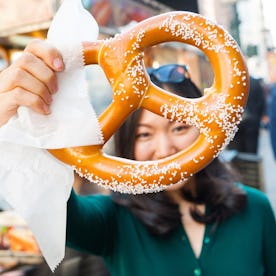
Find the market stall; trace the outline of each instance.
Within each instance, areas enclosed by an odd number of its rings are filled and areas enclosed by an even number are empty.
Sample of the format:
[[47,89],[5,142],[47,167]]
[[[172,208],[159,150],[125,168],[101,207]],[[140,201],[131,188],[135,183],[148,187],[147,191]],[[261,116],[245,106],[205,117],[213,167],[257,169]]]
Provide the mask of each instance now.
[[37,244],[34,237],[32,233],[23,219],[17,214],[11,210],[10,210],[0,212],[0,274],[3,274],[5,272],[25,267],[31,267],[38,264],[42,263],[43,259]]

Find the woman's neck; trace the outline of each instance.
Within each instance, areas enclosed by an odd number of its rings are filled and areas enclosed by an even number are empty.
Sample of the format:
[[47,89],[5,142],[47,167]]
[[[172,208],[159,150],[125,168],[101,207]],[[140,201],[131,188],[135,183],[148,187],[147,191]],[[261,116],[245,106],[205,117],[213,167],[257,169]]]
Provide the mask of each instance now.
[[178,204],[183,201],[185,201],[185,199],[183,196],[183,192],[184,190],[190,193],[195,196],[196,196],[196,181],[194,177],[191,178],[185,182],[176,184],[169,188],[166,191],[169,196],[174,202]]
[[189,182],[184,183],[182,186],[177,189],[172,189],[167,191],[167,192],[169,196],[179,207],[179,211],[182,217],[186,215],[190,214],[190,210],[195,208],[199,211],[204,213],[205,211],[205,205],[203,204],[197,204],[193,202],[186,200],[184,196],[183,197],[183,192],[184,188],[187,192],[189,192],[196,197],[196,182],[195,178],[193,178],[189,179]]

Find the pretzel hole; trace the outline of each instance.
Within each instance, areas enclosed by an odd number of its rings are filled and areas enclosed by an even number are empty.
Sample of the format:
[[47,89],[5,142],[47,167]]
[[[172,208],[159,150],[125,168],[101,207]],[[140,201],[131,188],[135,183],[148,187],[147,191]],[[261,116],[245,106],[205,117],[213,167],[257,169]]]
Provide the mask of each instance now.
[[189,71],[190,77],[200,90],[203,91],[207,88],[211,87],[214,81],[214,72],[211,64],[208,58],[204,52],[198,48],[192,45],[181,42],[164,42],[151,47],[148,47],[145,51],[145,61],[146,67],[155,68],[168,64],[175,64],[186,65]]
[[[201,119],[193,112],[191,116],[189,117],[184,110],[193,106],[190,104],[183,104],[187,98],[202,98],[205,87],[210,87],[214,81],[214,75],[212,67],[207,56],[202,51],[195,47],[181,42],[166,42],[150,47],[145,50],[146,55],[145,60],[147,64],[151,69],[147,71],[151,76],[153,87],[160,87],[154,89],[159,91],[153,94],[158,97],[159,93],[160,94],[169,92],[173,94],[172,98],[168,97],[159,102],[159,107],[154,106],[154,101],[150,99],[152,95],[150,92],[148,95],[149,99],[144,101],[150,104],[144,104],[143,106],[153,112],[173,120],[195,126],[200,130],[200,123]],[[198,102],[199,100],[191,99],[190,102]],[[174,64],[176,68],[173,68],[172,64]],[[181,73],[183,73],[183,77],[182,79]],[[163,98],[161,94],[159,98]],[[204,129],[203,132],[207,133]]]
[[112,88],[102,68],[97,64],[93,64],[85,66],[86,78],[88,85],[89,96],[90,102],[92,105],[98,117],[106,108],[112,102],[113,96]]

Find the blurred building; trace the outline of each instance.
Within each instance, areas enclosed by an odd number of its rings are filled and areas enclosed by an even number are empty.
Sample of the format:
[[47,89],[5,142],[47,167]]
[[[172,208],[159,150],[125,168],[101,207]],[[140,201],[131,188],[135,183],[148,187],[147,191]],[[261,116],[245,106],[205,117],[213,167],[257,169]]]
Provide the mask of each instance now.
[[235,20],[234,15],[235,17],[234,10],[234,5],[237,1],[221,0],[198,0],[199,9],[200,13],[204,15],[219,24],[223,26],[227,31],[231,32],[231,25],[234,20]]
[[220,24],[231,33],[240,46],[243,53],[247,60],[247,64],[251,75],[262,78],[268,82],[272,81],[276,81],[276,55],[275,51],[276,35],[275,14],[276,2],[268,0],[198,0],[199,12]]
[[241,46],[247,57],[247,62],[249,70],[252,76],[259,77],[266,79],[268,78],[267,54],[268,50],[268,40],[269,30],[265,28],[264,15],[263,4],[262,0],[248,0],[244,1],[240,1],[237,6],[239,14],[240,22]]

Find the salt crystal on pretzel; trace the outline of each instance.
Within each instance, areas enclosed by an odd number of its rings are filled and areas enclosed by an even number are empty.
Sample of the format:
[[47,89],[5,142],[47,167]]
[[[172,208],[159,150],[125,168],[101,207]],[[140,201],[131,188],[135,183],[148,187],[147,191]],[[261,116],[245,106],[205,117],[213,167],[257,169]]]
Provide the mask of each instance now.
[[[49,150],[53,155],[62,161],[73,166],[80,175],[101,186],[119,192],[136,194],[162,191],[172,184],[183,181],[210,163],[229,142],[234,136],[242,117],[247,98],[249,84],[246,66],[238,46],[232,37],[222,28],[200,15],[188,12],[170,12],[153,17],[141,22],[131,29],[110,39],[101,41],[83,43],[85,64],[99,64],[105,73],[113,89],[113,101],[105,111],[100,115],[99,122],[106,142],[133,111],[141,107],[174,121],[184,122],[197,127],[201,131],[198,139],[189,147],[169,157],[156,161],[141,162],[109,156],[102,152],[103,145]],[[195,99],[182,98],[166,91],[152,84],[145,70],[143,60],[145,48],[168,41],[177,41],[192,45],[202,50],[210,60],[215,76],[213,85],[204,91],[203,97]]]

